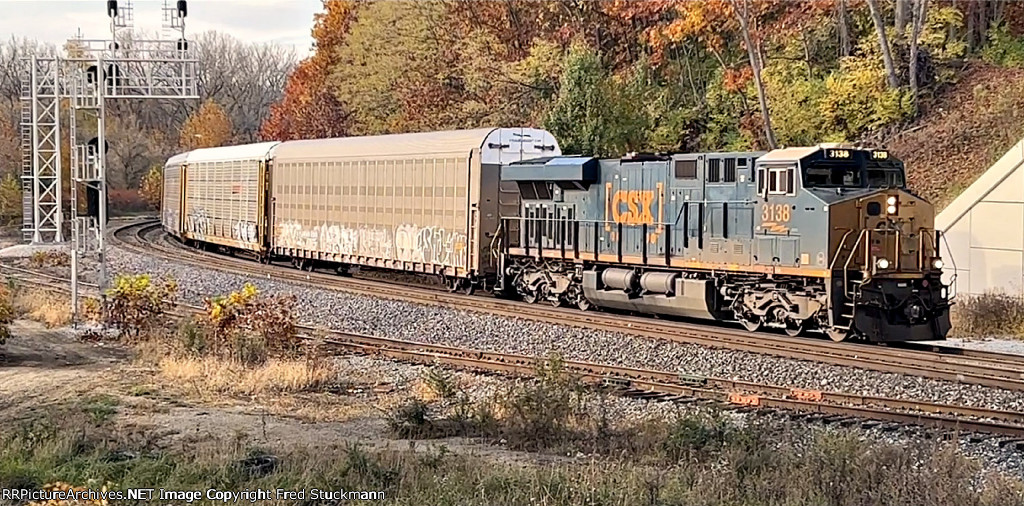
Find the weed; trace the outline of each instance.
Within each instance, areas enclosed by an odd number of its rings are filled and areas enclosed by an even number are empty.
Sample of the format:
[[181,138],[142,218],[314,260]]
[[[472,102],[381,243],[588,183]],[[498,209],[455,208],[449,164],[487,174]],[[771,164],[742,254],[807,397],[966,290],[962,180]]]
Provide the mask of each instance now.
[[44,250],[34,252],[29,259],[29,263],[33,268],[54,267],[65,267],[70,265],[70,255],[68,252],[59,250]]
[[14,309],[12,291],[6,286],[0,286],[0,345],[4,345],[11,335],[9,325],[14,321]]
[[423,374],[423,380],[435,396],[442,399],[449,399],[454,397],[459,390],[452,374],[445,369],[440,367],[433,367],[427,369]]
[[[95,487],[113,483],[118,488],[140,487],[190,490],[267,488],[380,491],[395,504],[454,504],[477,506],[496,504],[648,504],[757,505],[774,506],[811,504],[829,506],[894,503],[903,506],[1024,506],[1024,486],[1019,479],[988,473],[950,447],[887,444],[861,440],[858,433],[839,430],[811,433],[806,429],[790,429],[766,422],[742,428],[713,417],[708,419],[715,427],[703,431],[696,422],[675,426],[661,425],[647,434],[677,434],[681,447],[701,449],[677,461],[639,461],[630,457],[605,457],[573,462],[503,464],[486,458],[452,453],[444,446],[429,452],[373,450],[358,445],[299,447],[275,450],[207,439],[206,444],[159,451],[134,443],[111,428],[96,429],[90,420],[58,412],[46,418],[11,426],[0,432],[0,488],[37,488],[55,482]],[[761,433],[758,439],[750,439],[749,433]]]
[[951,315],[953,326],[952,335],[958,337],[987,337],[996,335],[1005,336],[1024,337],[1024,297],[1002,293],[991,292],[980,295],[972,296],[962,295],[957,298],[957,304],[953,306]]
[[297,349],[296,328],[296,318],[294,312],[295,297],[291,296],[268,296],[261,294],[253,284],[246,283],[242,289],[225,296],[204,299],[206,310],[198,321],[208,337],[207,345],[216,353],[227,356],[244,364],[261,364],[274,352],[289,352]]
[[391,430],[400,437],[424,437],[429,434],[432,424],[428,405],[424,401],[417,399],[412,399],[404,403],[400,404],[391,410],[387,418],[388,423]]
[[97,395],[85,399],[81,404],[81,409],[90,416],[91,420],[96,424],[101,424],[109,420],[116,414],[119,403],[115,397],[108,395]]
[[148,274],[131,275],[123,274],[116,277],[111,288],[106,291],[108,302],[105,318],[107,323],[119,329],[122,336],[131,336],[136,337],[150,329],[177,294],[177,284],[172,278],[165,278],[159,282],[154,282]]
[[69,305],[64,297],[45,290],[22,287],[14,294],[13,305],[15,314],[24,316],[32,320],[40,322],[51,328],[67,325],[71,320],[71,314]]
[[230,359],[215,356],[189,357],[165,356],[158,363],[160,375],[178,385],[188,385],[201,394],[212,395],[225,393],[239,395],[254,395],[270,393],[289,393],[321,391],[331,388],[336,382],[337,373],[332,363],[293,359],[270,359],[259,365],[248,365]]

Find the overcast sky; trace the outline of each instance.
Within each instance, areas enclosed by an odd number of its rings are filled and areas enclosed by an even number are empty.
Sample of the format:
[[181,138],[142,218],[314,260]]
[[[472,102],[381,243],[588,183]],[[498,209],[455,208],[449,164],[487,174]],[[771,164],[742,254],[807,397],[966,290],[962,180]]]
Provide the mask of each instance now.
[[[189,0],[186,22],[186,35],[214,29],[247,41],[277,43],[294,48],[300,56],[308,53],[311,43],[310,31],[314,13],[322,10],[322,0]],[[0,39],[28,37],[55,43],[62,43],[81,29],[86,39],[108,39],[110,34],[109,19],[105,14],[106,0],[0,0]],[[156,32],[161,26],[163,0],[136,0],[131,2],[134,9],[134,25],[139,29]]]

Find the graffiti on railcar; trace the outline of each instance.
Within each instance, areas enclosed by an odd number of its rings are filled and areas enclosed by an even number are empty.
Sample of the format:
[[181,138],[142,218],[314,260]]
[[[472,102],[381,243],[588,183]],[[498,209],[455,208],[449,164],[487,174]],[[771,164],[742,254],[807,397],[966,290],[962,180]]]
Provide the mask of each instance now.
[[318,245],[318,235],[316,230],[304,230],[301,224],[297,222],[284,222],[278,228],[275,243],[279,246],[289,248],[309,250],[316,250]]
[[173,230],[178,230],[178,210],[167,208],[162,211],[162,223]]
[[254,243],[258,241],[257,226],[255,222],[239,220],[232,226],[231,237],[245,243]]
[[371,228],[359,228],[359,249],[360,255],[369,257],[391,259],[393,247],[392,236],[387,230]]
[[201,207],[197,207],[188,212],[186,216],[185,226],[185,230],[191,233],[197,240],[204,240],[207,234],[212,233],[212,220],[205,209]]
[[395,243],[397,259],[412,262],[420,262],[459,267],[466,267],[467,263],[466,253],[467,249],[466,235],[457,231],[448,231],[440,227],[421,227],[410,224],[404,224],[397,227],[395,233]]
[[334,254],[353,255],[358,254],[358,232],[353,229],[336,225],[329,225],[325,223],[318,227],[319,245],[320,250],[326,252]]
[[275,246],[344,255],[355,255],[375,258],[392,259],[409,262],[427,263],[466,268],[468,261],[468,245],[466,234],[456,231],[449,231],[440,227],[425,227],[409,224],[398,225],[393,233],[385,229],[368,227],[351,228],[339,225],[322,224],[306,230],[299,222],[287,222],[276,227]]
[[396,227],[394,243],[396,250],[396,256],[398,260],[409,262],[424,262],[424,258],[421,250],[418,245],[418,239],[420,228],[415,225],[405,224]]

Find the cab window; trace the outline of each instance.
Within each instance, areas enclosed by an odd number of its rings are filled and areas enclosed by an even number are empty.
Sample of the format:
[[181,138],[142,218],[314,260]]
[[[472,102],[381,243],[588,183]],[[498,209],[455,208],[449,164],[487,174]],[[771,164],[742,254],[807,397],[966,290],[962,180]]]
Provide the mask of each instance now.
[[[795,192],[795,166],[782,166],[780,167],[768,167],[766,176],[767,180],[767,195],[789,195]],[[758,180],[763,181],[764,177]]]

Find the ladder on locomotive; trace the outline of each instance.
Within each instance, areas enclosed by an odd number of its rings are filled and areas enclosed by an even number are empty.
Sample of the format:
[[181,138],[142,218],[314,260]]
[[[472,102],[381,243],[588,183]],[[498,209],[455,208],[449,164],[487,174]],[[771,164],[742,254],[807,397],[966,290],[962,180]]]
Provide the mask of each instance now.
[[[854,230],[847,231],[843,236],[830,267],[830,271],[835,273],[835,267],[845,251],[846,253],[842,265],[843,290],[842,305],[837,318],[832,321],[832,326],[839,329],[848,330],[852,327],[856,303],[860,299],[862,286],[871,280],[871,273],[856,267],[851,271],[850,266],[862,242],[864,243],[866,262],[869,245],[869,230],[860,230],[856,239],[847,250],[846,246]],[[834,308],[829,308],[830,319],[835,313]]]

